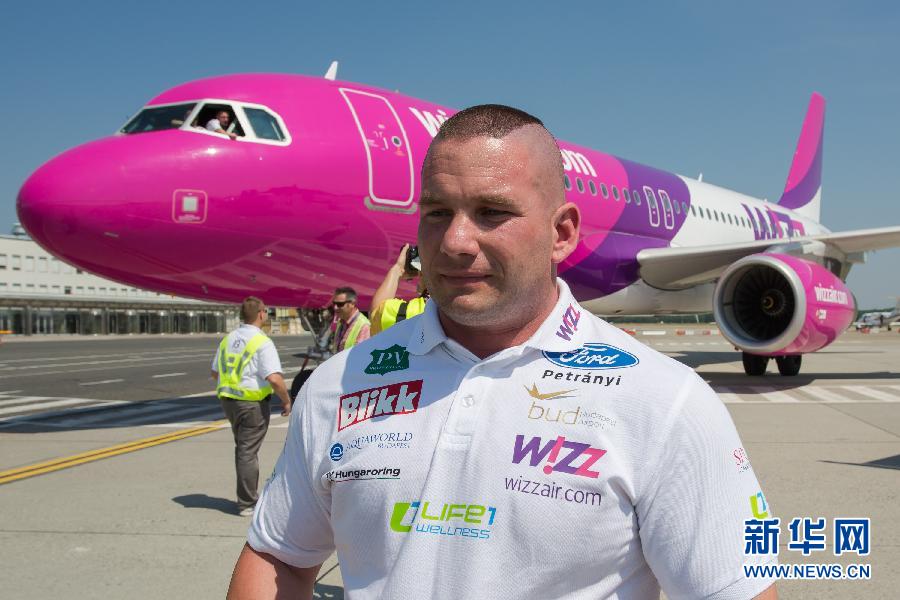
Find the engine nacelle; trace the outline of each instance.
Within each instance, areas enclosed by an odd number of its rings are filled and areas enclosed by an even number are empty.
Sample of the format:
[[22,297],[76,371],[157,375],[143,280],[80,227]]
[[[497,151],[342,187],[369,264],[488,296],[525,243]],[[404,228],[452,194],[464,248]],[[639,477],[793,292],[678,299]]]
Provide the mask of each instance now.
[[767,356],[796,355],[815,351],[829,344],[849,326],[856,314],[854,298],[843,282],[829,271],[816,263],[788,255],[766,253],[747,256],[731,265],[721,276],[715,290],[713,304],[715,318],[723,336],[738,348],[748,353]]

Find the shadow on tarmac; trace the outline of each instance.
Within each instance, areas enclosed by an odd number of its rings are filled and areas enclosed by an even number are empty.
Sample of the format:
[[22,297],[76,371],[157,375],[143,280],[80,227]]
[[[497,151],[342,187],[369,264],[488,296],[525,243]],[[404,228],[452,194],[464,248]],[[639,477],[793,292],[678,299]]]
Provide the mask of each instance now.
[[891,456],[862,463],[855,463],[836,461],[830,461],[826,460],[821,462],[833,464],[868,467],[891,469],[896,470],[900,470],[900,454]]
[[197,493],[174,497],[172,500],[186,508],[200,508],[214,510],[231,515],[237,515],[239,511],[236,503],[231,500]]

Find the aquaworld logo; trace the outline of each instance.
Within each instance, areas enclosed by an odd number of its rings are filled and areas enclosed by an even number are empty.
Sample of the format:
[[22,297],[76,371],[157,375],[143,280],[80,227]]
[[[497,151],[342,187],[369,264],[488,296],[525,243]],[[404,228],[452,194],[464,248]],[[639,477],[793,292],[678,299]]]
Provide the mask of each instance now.
[[489,539],[496,516],[496,507],[476,504],[462,504],[436,503],[427,501],[395,502],[390,520],[390,529],[399,533],[408,533],[412,532],[477,539]]
[[512,463],[521,464],[527,457],[527,464],[532,467],[538,466],[541,462],[546,460],[546,464],[542,467],[542,471],[548,475],[556,472],[597,479],[600,475],[599,471],[590,469],[608,452],[606,450],[592,447],[588,444],[569,440],[562,436],[544,442],[542,438],[537,436],[533,437],[526,443],[524,435],[519,434],[515,439],[512,458]]
[[633,355],[621,349],[607,344],[597,343],[585,343],[583,347],[571,352],[554,352],[542,351],[543,356],[552,363],[559,366],[576,369],[608,369],[632,367],[639,363],[639,359]]
[[423,380],[414,380],[363,390],[341,396],[339,400],[337,430],[340,431],[374,417],[395,414],[408,414],[416,412],[421,396]]

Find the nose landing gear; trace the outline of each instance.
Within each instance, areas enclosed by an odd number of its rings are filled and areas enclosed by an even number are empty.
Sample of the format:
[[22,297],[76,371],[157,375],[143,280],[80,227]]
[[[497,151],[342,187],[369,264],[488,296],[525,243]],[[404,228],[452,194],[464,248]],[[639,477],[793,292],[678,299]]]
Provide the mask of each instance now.
[[[745,373],[749,376],[761,376],[765,374],[769,359],[770,357],[751,354],[744,352],[742,354],[742,360]],[[791,355],[787,356],[780,356],[775,358],[779,373],[783,376],[794,376],[798,374],[800,370],[802,361],[802,355]]]

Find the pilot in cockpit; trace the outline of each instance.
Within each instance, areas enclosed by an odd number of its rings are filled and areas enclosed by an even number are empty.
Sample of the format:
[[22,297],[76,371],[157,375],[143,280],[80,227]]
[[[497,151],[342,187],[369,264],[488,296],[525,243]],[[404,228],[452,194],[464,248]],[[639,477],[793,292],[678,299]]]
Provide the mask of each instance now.
[[222,134],[228,135],[233,140],[237,138],[237,134],[227,130],[231,121],[231,116],[226,110],[220,110],[216,115],[216,117],[208,121],[205,126],[207,130]]

